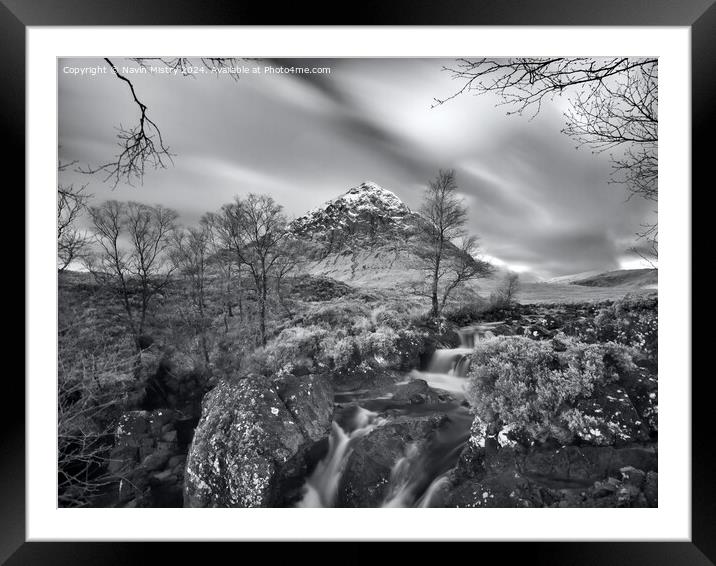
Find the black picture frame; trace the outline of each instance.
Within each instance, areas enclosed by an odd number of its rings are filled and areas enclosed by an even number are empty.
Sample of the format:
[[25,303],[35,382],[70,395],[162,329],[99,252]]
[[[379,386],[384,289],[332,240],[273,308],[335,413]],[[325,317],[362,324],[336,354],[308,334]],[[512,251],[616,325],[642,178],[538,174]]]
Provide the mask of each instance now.
[[[438,3],[425,0],[363,0],[352,13],[336,2],[332,7],[296,3],[279,8],[268,3],[230,2],[223,0],[62,0],[0,0],[0,51],[3,56],[0,114],[6,139],[10,140],[6,164],[24,163],[25,119],[25,35],[27,26],[108,25],[434,25],[686,26],[691,28],[692,48],[692,156],[693,186],[713,184],[709,143],[714,123],[712,105],[716,97],[716,5],[713,0],[447,0]],[[692,381],[692,537],[690,542],[460,543],[458,549],[474,560],[504,563],[606,565],[704,565],[716,563],[716,461],[711,440],[710,372],[682,377]],[[3,412],[0,439],[0,561],[10,565],[31,564],[124,564],[163,560],[207,560],[208,543],[53,543],[25,542],[25,443],[24,386],[13,373],[14,379],[5,378],[5,396],[20,410],[13,416]],[[364,543],[358,548],[338,548],[320,553],[336,559],[369,560],[382,555],[384,549],[374,549],[375,543]],[[424,544],[400,551],[403,560],[425,554]],[[272,563],[281,552],[292,552],[297,543],[272,546]],[[18,165],[9,172],[18,176],[14,186],[25,186],[24,169]],[[229,556],[238,561],[242,557],[229,548]],[[227,544],[212,544],[212,555],[216,547]]]

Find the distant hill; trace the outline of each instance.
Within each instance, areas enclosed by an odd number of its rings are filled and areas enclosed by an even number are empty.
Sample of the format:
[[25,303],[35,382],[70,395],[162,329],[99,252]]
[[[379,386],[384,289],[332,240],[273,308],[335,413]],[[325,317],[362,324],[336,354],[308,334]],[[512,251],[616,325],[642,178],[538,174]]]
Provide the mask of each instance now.
[[577,279],[570,281],[570,284],[575,285],[593,287],[626,287],[638,289],[656,289],[658,284],[658,271],[655,269],[633,269],[629,270],[618,270],[600,273]]
[[554,277],[545,280],[541,283],[554,284],[570,284],[576,281],[585,279],[599,275],[604,272],[598,270],[591,270],[578,273]]

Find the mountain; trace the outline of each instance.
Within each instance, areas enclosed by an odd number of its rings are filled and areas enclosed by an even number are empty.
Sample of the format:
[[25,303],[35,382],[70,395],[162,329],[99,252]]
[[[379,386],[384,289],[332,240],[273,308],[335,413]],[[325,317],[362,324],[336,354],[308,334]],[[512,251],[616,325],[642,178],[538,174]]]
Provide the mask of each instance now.
[[300,238],[310,240],[322,254],[326,255],[343,252],[347,249],[372,249],[392,245],[403,245],[413,237],[421,221],[420,216],[412,212],[394,193],[368,181],[350,189],[345,193],[310,211],[292,222],[291,229]]
[[414,252],[414,245],[424,220],[410,209],[392,192],[368,180],[292,221],[291,231],[309,247],[312,260],[307,267],[310,274],[327,276],[353,285],[376,287],[393,287],[397,283],[409,284],[421,276],[416,272],[417,258]]
[[[420,270],[422,263],[419,256],[425,245],[420,239],[425,232],[426,219],[411,210],[392,192],[368,180],[292,221],[291,228],[296,237],[304,242],[311,260],[306,268],[310,274],[326,276],[356,286],[379,288],[408,288],[418,285],[422,287],[426,280],[425,273]],[[457,247],[449,244],[445,254],[454,255],[460,253]]]
[[658,284],[658,271],[655,269],[632,269],[630,270],[618,270],[600,273],[581,278],[576,279],[570,282],[572,285],[576,285],[594,287],[628,287],[638,289],[656,289]]

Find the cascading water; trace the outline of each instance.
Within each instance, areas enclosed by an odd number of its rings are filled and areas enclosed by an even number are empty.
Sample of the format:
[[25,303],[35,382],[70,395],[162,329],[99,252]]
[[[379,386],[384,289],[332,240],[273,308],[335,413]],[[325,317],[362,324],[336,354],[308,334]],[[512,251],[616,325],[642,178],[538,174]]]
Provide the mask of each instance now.
[[420,446],[411,443],[406,447],[405,456],[399,459],[393,467],[389,492],[382,506],[387,507],[429,507],[435,494],[447,480],[446,473],[456,465],[460,454],[470,435],[470,427],[473,417],[465,407],[459,406],[448,414],[446,420],[425,443]]
[[347,431],[334,421],[329,439],[329,447],[327,455],[317,464],[315,469],[305,483],[303,498],[298,502],[297,507],[333,507],[340,480],[347,461],[351,453],[351,445],[359,438],[366,435],[379,425],[386,423],[385,419],[379,417],[377,413],[355,406],[353,414],[349,415],[345,424]]
[[470,355],[473,349],[461,347],[450,349],[439,349],[435,351],[425,371],[414,370],[410,373],[413,377],[425,380],[431,387],[449,392],[460,397],[464,396],[465,387],[467,382],[465,378],[469,369]]
[[[425,380],[430,387],[448,392],[458,399],[449,409],[442,424],[422,444],[411,443],[406,446],[405,453],[393,466],[388,492],[381,507],[429,507],[436,502],[437,494],[448,481],[447,474],[457,463],[460,454],[470,435],[470,428],[473,418],[467,408],[458,403],[464,398],[471,353],[476,342],[492,335],[491,329],[494,324],[487,324],[460,330],[461,348],[437,349],[424,371],[412,370],[411,377]],[[356,441],[387,421],[376,413],[353,404],[342,416],[342,426],[337,421],[332,424],[328,453],[318,464],[306,482],[302,499],[297,507],[330,507],[334,506],[342,474],[352,452],[352,446]],[[430,407],[418,405],[414,410],[423,410]],[[440,410],[443,415],[445,408],[444,403]],[[344,394],[348,398],[356,393]]]

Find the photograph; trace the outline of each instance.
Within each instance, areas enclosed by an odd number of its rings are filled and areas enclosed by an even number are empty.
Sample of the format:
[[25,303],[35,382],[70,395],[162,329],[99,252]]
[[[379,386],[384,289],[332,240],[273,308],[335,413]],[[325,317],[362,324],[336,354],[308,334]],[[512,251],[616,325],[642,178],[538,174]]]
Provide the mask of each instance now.
[[595,56],[286,58],[173,56],[57,58],[57,508],[658,508],[658,56]]

